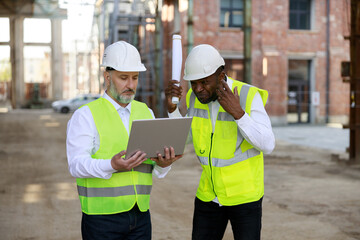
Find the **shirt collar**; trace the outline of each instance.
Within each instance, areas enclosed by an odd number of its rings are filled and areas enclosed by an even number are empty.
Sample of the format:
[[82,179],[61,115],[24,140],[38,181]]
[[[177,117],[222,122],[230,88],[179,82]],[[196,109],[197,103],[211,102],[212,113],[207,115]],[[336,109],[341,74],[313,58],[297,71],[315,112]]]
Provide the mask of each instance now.
[[131,101],[125,108],[121,106],[116,102],[105,92],[104,93],[102,97],[109,101],[109,102],[115,107],[116,111],[120,111],[129,110],[127,111],[131,112]]
[[226,82],[230,89],[232,89],[232,83],[233,83],[232,79],[231,79],[226,75],[225,74],[226,80]]

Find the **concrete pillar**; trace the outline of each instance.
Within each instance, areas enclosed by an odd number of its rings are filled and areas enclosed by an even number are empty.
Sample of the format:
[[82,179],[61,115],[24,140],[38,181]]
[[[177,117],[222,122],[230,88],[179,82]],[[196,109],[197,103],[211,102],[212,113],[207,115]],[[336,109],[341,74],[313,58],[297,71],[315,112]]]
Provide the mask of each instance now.
[[23,23],[24,17],[18,16],[10,18],[11,38],[10,42],[11,52],[12,71],[11,98],[12,108],[19,108],[25,104],[25,93],[24,76],[23,45],[24,47],[23,40]]
[[310,77],[309,82],[310,96],[309,94],[311,101],[310,99],[309,112],[310,116],[309,120],[311,124],[317,123],[317,121],[316,119],[318,106],[315,106],[312,101],[312,95],[316,88],[316,71],[315,73],[316,68],[315,65],[316,65],[315,61],[316,61],[314,57],[312,60],[311,58],[310,69]]
[[51,89],[49,98],[54,100],[63,99],[63,69],[62,46],[62,19],[51,19],[51,40],[52,38],[51,45]]
[[16,90],[15,92],[16,86],[16,71],[17,67],[15,63],[15,38],[15,22],[14,17],[10,17],[9,19],[10,29],[10,52],[11,72],[11,89],[10,98],[12,108],[16,108]]

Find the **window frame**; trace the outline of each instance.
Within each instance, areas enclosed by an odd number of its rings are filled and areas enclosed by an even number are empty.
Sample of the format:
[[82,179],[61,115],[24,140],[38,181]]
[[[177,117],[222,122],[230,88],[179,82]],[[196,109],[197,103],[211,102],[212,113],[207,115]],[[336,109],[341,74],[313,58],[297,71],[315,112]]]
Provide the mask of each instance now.
[[[292,30],[310,30],[312,29],[312,25],[313,11],[312,13],[313,5],[312,0],[289,0],[289,29]],[[300,20],[302,15],[307,15],[306,17],[308,22],[306,26],[305,27],[301,26],[301,22]],[[306,9],[300,9],[300,4],[304,2],[308,4],[308,8]],[[292,2],[297,5],[295,9],[291,9],[291,6]],[[295,23],[291,21],[292,17],[290,16],[295,15],[296,19]]]
[[[225,28],[243,28],[243,22],[242,20],[241,24],[237,25],[233,23],[233,18],[234,12],[241,12],[242,17],[243,19],[244,9],[244,0],[239,0],[242,1],[242,8],[234,8],[233,5],[233,1],[237,1],[235,0],[229,0],[230,2],[230,7],[222,7],[222,1],[220,0],[220,27]],[[225,11],[225,13],[229,12],[229,16],[228,18],[229,20],[227,25],[225,25],[225,15],[224,17],[224,21],[222,22],[221,20],[222,12]]]

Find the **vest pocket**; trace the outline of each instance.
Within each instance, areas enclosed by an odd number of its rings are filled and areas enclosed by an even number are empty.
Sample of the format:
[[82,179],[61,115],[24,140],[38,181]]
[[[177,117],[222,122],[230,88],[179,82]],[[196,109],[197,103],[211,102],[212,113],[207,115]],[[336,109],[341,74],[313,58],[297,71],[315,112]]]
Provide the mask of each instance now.
[[230,166],[220,168],[220,173],[222,177],[223,183],[225,188],[226,196],[230,197],[238,195],[244,195],[244,194],[256,191],[255,184],[255,180],[251,170],[251,168],[248,160],[246,160]]
[[208,134],[211,133],[211,129],[209,124],[207,124],[207,119],[200,118],[198,117],[194,117],[194,118],[191,129],[193,138],[193,143],[197,156],[205,157],[209,157],[209,150],[210,144],[209,146],[209,141],[212,137]]
[[213,146],[212,157],[224,159],[229,159],[234,157],[234,152],[236,148],[237,140],[237,127],[235,123],[236,122],[217,121],[216,123],[216,127],[213,140]]

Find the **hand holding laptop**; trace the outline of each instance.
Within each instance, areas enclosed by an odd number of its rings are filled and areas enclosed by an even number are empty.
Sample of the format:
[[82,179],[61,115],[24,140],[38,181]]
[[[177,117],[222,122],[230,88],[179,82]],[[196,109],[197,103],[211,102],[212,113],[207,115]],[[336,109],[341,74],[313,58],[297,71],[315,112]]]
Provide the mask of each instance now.
[[138,151],[135,153],[130,157],[126,159],[122,157],[126,154],[126,151],[121,151],[121,152],[113,156],[111,160],[111,165],[113,169],[120,171],[129,171],[133,168],[136,167],[142,163],[147,159],[146,155],[147,154],[141,151]]
[[[114,169],[120,171],[130,171],[131,169],[136,167],[142,163],[147,159],[146,154],[145,152],[139,151],[135,152],[132,156],[125,159],[125,158],[122,157],[126,154],[126,151],[121,151],[121,152],[113,156],[111,160],[111,164],[113,168]],[[157,165],[163,168],[170,166],[171,164],[182,157],[184,155],[175,155],[175,151],[173,147],[167,148],[169,147],[165,147],[164,150],[164,156],[160,153],[158,153],[158,157],[156,158],[150,158],[157,163]]]
[[163,168],[170,166],[172,163],[179,159],[183,156],[183,154],[179,155],[175,155],[175,151],[173,147],[167,148],[169,147],[165,147],[164,150],[164,158],[163,155],[160,153],[158,153],[157,158],[151,158],[151,160],[156,162],[158,166],[162,167]]

